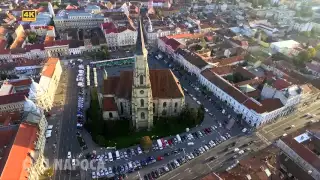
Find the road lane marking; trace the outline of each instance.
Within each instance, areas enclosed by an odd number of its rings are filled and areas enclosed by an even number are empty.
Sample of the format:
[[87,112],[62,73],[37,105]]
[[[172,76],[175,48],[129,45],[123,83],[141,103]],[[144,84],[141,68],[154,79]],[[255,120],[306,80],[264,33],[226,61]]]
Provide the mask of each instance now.
[[211,172],[212,169],[213,168],[209,166],[207,162],[206,164],[207,166],[210,170]]
[[195,176],[195,178],[194,176],[192,180],[198,179],[196,178],[199,176]]
[[186,168],[184,171],[188,171],[190,168]]
[[169,180],[170,180],[178,176],[179,175],[181,174],[179,173],[176,174],[168,179]]
[[207,160],[212,157],[208,157],[204,159]]

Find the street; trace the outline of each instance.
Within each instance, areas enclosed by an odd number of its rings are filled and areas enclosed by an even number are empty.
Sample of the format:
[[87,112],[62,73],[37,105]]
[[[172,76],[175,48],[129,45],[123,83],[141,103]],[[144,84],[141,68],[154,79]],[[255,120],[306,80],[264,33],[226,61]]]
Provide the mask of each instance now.
[[[58,142],[57,149],[58,147],[57,155],[58,159],[67,159],[67,154],[70,150],[73,158],[75,158],[77,154],[81,153],[79,144],[76,135],[77,130],[76,125],[77,101],[77,94],[78,88],[75,80],[76,76],[76,69],[68,68],[66,74],[68,79],[66,85],[65,84],[66,92],[65,101],[63,109],[63,113],[59,123],[61,124],[59,131],[58,139],[57,144]],[[55,179],[58,180],[73,179],[77,179],[78,174],[80,174],[79,170],[67,172],[66,170],[57,170],[55,174]]]

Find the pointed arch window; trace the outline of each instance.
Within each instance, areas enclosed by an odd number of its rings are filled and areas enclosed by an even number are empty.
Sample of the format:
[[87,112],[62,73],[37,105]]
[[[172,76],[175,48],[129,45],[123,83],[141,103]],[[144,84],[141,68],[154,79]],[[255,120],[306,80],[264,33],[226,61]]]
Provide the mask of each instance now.
[[141,107],[144,107],[144,99],[141,99],[140,102]]
[[167,105],[167,103],[165,102],[163,102],[163,107],[164,109]]
[[140,85],[143,85],[143,79],[144,81],[143,76],[143,75],[140,75]]
[[143,112],[141,112],[140,117],[141,115],[141,119],[145,119],[145,113]]
[[124,103],[120,102],[120,112],[122,115],[124,111],[123,104]]

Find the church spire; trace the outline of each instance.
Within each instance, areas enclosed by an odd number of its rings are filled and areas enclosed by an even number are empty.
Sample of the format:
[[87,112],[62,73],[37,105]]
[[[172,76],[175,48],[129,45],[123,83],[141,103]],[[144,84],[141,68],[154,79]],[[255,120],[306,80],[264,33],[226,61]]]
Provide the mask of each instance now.
[[134,54],[138,55],[142,55],[145,54],[145,49],[146,51],[145,45],[146,37],[144,31],[145,31],[143,23],[143,18],[142,18],[144,11],[141,7],[140,12],[140,14],[138,23],[138,27],[137,32],[138,30],[136,45],[136,53]]

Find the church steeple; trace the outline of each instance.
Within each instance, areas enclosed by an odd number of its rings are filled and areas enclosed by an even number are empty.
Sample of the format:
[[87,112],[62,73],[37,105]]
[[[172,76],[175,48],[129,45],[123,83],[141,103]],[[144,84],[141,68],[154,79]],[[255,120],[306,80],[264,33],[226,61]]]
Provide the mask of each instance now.
[[151,87],[149,70],[148,63],[148,52],[145,46],[146,37],[144,32],[145,30],[143,24],[143,9],[141,9],[140,14],[137,31],[136,51],[135,54],[135,63],[133,73],[132,96],[131,109],[132,107],[132,120],[133,126],[137,129],[145,128],[150,129],[153,125],[153,106],[152,91]]
[[136,47],[136,53],[134,54],[138,55],[142,55],[146,53],[146,51],[145,44],[147,40],[146,37],[143,21],[143,16],[145,16],[145,11],[142,7],[140,10],[140,14],[138,23],[137,34],[138,32],[137,36]]

